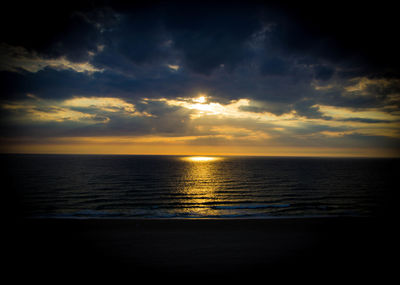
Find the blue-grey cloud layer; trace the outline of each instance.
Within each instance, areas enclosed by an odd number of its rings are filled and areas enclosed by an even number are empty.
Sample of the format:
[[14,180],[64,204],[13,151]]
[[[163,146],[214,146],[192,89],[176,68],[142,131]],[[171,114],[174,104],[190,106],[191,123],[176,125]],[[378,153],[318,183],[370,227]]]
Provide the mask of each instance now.
[[[0,72],[0,91],[2,102],[25,100],[27,92],[43,99],[62,100],[77,96],[117,97],[135,104],[144,111],[159,112],[158,117],[162,117],[162,108],[168,108],[165,104],[155,111],[153,106],[140,104],[141,98],[168,98],[187,97],[200,92],[208,93],[215,102],[227,103],[235,99],[246,98],[259,102],[258,106],[246,106],[242,110],[256,113],[269,112],[280,116],[295,110],[299,116],[329,120],[333,119],[321,113],[317,105],[323,105],[354,108],[383,108],[389,104],[388,112],[398,111],[400,87],[400,62],[397,54],[400,47],[396,40],[396,12],[390,5],[368,6],[351,5],[347,3],[311,4],[304,3],[293,6],[271,2],[220,2],[216,3],[179,1],[165,3],[147,2],[136,4],[114,1],[67,2],[60,8],[35,3],[24,6],[8,4],[7,15],[1,21],[1,44],[18,58],[22,56],[16,48],[21,46],[27,53],[43,59],[56,59],[63,57],[71,63],[86,63],[103,72],[79,72],[67,68],[60,70],[48,66],[36,72],[30,72],[20,66],[12,70],[5,68]],[[114,117],[108,127],[78,128],[66,127],[66,131],[76,135],[82,132],[108,135],[135,132],[148,134],[152,130],[167,130],[167,124],[154,118],[135,118],[129,121]],[[2,129],[9,133],[14,127],[5,111],[2,115]],[[359,90],[349,88],[361,77],[371,80]],[[350,122],[377,123],[376,119],[360,118],[346,118]],[[180,122],[182,114],[167,112],[170,122]],[[185,125],[176,124],[176,133],[185,133]],[[176,71],[167,65],[179,66]],[[44,134],[46,129],[51,126],[42,126]]]

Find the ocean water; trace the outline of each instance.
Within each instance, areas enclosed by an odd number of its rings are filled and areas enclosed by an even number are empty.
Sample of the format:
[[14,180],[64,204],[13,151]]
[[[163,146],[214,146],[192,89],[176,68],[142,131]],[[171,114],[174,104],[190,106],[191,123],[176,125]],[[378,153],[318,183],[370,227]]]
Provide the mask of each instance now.
[[335,158],[238,157],[135,156],[91,155],[8,155],[1,155],[3,165],[7,170],[3,172],[6,190],[14,198],[11,207],[15,213],[28,217],[45,218],[274,218],[295,217],[378,216],[384,214],[390,206],[390,198],[394,190],[393,181],[399,170],[399,159]]

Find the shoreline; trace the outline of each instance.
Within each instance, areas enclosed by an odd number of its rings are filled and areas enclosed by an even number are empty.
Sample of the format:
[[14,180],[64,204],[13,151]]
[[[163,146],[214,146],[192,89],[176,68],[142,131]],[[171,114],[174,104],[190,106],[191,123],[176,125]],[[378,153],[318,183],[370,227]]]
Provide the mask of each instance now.
[[339,275],[371,270],[375,272],[390,264],[386,257],[394,244],[394,229],[380,219],[356,218],[297,218],[293,219],[21,219],[15,223],[11,232],[9,259],[14,261],[21,269],[37,271],[44,267],[60,273],[68,271],[81,272],[82,268],[85,273],[97,271],[105,273],[145,275],[157,273],[172,277],[181,276],[237,276],[276,275],[288,271],[304,274],[310,270]]
[[21,219],[30,220],[97,220],[101,221],[108,220],[129,220],[133,221],[150,220],[196,220],[211,220],[209,221],[218,220],[224,221],[235,220],[241,220],[245,221],[252,220],[317,220],[321,219],[332,220],[336,219],[375,220],[379,218],[366,215],[306,215],[302,216],[288,215],[265,216],[249,215],[248,217],[244,216],[208,216],[200,217],[171,216],[159,217],[161,216],[153,217],[138,217],[108,216],[84,216],[68,215],[64,216],[62,215],[58,216],[56,215],[54,216],[30,216],[24,217]]

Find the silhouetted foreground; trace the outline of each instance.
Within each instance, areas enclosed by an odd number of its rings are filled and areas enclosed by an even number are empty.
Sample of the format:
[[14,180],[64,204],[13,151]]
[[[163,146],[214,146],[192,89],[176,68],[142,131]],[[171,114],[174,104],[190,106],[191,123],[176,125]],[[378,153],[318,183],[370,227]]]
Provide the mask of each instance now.
[[[91,278],[131,276],[133,279],[139,276],[195,276],[199,277],[219,275],[225,278],[274,277],[280,276],[284,279],[301,277],[311,278],[322,275],[328,279],[345,277],[366,278],[372,274],[376,276],[394,269],[394,264],[390,258],[395,240],[393,227],[369,219],[345,218],[314,218],[316,219],[202,220],[175,220],[171,219],[157,220],[129,220],[117,219],[99,220],[35,219],[18,221],[9,230],[6,256],[11,269],[23,275],[27,274],[32,277],[48,277],[50,273],[65,278],[73,278],[83,273]],[[378,278],[385,278],[386,274]]]

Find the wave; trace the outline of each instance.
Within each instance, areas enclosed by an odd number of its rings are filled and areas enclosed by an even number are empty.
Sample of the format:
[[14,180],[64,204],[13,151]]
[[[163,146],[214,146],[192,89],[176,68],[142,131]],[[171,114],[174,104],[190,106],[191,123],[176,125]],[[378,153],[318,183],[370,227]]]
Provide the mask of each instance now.
[[285,208],[290,207],[290,204],[267,204],[269,205],[261,204],[256,204],[254,205],[244,205],[226,206],[214,206],[210,207],[213,209],[220,210],[227,210],[246,209],[252,209],[271,208]]

